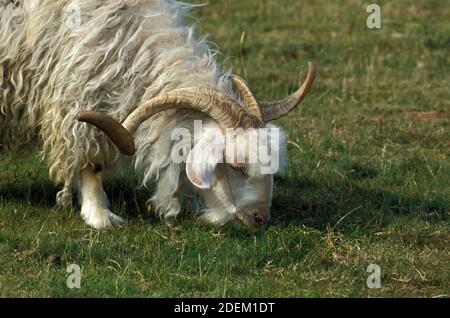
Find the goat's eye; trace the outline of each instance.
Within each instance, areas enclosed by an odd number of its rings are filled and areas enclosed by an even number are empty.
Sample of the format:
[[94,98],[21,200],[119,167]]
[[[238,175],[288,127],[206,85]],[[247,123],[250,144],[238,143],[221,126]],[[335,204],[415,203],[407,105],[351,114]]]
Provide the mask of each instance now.
[[244,176],[245,177],[249,176],[248,175],[245,170],[245,167],[239,167],[231,166],[232,169],[238,172]]

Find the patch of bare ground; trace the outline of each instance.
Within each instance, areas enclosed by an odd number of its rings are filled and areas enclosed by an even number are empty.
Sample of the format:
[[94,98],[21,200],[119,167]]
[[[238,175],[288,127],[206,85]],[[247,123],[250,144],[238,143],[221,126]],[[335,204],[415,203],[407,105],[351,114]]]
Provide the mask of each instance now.
[[408,112],[408,115],[416,119],[423,120],[428,120],[439,119],[450,120],[450,113],[445,111],[427,111],[417,110],[413,110]]

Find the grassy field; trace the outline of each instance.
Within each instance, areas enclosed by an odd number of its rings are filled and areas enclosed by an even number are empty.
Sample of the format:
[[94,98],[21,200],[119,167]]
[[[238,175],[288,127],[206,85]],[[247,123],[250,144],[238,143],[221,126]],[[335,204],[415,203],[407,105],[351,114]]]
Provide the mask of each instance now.
[[[233,71],[246,77],[260,98],[271,99],[281,97],[294,89],[309,59],[318,64],[318,77],[312,93],[299,108],[288,117],[276,122],[288,131],[290,165],[286,177],[276,179],[272,222],[264,231],[252,231],[238,227],[215,229],[200,225],[188,219],[172,230],[156,220],[145,208],[145,200],[151,195],[147,189],[135,190],[135,179],[117,176],[107,180],[106,188],[112,200],[114,212],[127,217],[130,223],[124,228],[99,232],[85,225],[76,211],[68,212],[54,208],[54,198],[58,188],[48,181],[46,167],[33,150],[23,150],[19,153],[2,153],[0,157],[0,296],[29,297],[145,296],[150,297],[206,296],[247,297],[271,296],[280,297],[316,296],[361,297],[396,296],[450,296],[450,225],[450,8],[446,0],[376,1],[382,7],[382,30],[369,30],[366,25],[365,1],[239,0],[211,0],[208,6],[196,10],[192,21],[198,20],[200,33],[211,33],[210,40],[219,46],[225,67],[233,66]],[[82,268],[81,289],[66,288],[66,266],[74,262]],[[366,285],[368,264],[378,264],[381,269],[381,289],[369,289]],[[49,255],[59,255],[60,261],[49,261]]]

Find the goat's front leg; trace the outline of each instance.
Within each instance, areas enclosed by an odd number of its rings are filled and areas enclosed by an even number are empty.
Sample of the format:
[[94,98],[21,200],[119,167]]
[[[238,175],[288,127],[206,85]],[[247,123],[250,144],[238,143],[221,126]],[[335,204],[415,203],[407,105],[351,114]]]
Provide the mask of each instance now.
[[68,209],[72,208],[73,198],[73,192],[74,178],[72,177],[68,177],[65,182],[64,185],[63,189],[57,193],[56,198],[56,202],[57,206],[61,208]]
[[109,203],[106,194],[103,189],[102,182],[102,172],[89,167],[80,170],[79,190],[81,202],[81,215],[87,224],[97,229],[104,229],[109,228],[115,225],[122,226],[125,222],[122,218],[112,213],[109,209]]

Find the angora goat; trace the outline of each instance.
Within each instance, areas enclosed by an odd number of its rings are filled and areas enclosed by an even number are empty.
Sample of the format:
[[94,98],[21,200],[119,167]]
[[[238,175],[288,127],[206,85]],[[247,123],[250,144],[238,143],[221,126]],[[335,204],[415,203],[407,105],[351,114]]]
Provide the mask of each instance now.
[[[207,42],[194,37],[192,28],[182,25],[183,16],[192,6],[169,0],[0,0],[0,144],[6,146],[38,141],[48,162],[50,179],[65,186],[57,195],[57,205],[71,206],[73,189],[78,189],[81,203],[81,215],[88,224],[98,229],[123,224],[123,219],[111,212],[102,185],[102,174],[114,165],[122,165],[124,155],[134,155],[134,164],[144,184],[157,179],[157,188],[152,200],[159,216],[171,223],[180,213],[186,200],[193,200],[196,214],[203,220],[221,225],[235,220],[250,226],[265,224],[269,218],[275,169],[270,169],[260,160],[248,160],[260,156],[260,149],[266,149],[280,168],[284,162],[284,135],[275,127],[265,123],[288,113],[305,97],[312,85],[315,75],[315,66],[310,62],[307,79],[296,93],[278,102],[258,102],[242,78],[219,71]],[[228,157],[228,150],[234,148],[236,154],[245,153],[241,161]],[[185,160],[173,160],[179,146]],[[229,129],[241,128],[232,138],[226,138]],[[268,127],[267,138],[253,138]],[[195,129],[199,122],[204,129]]]

